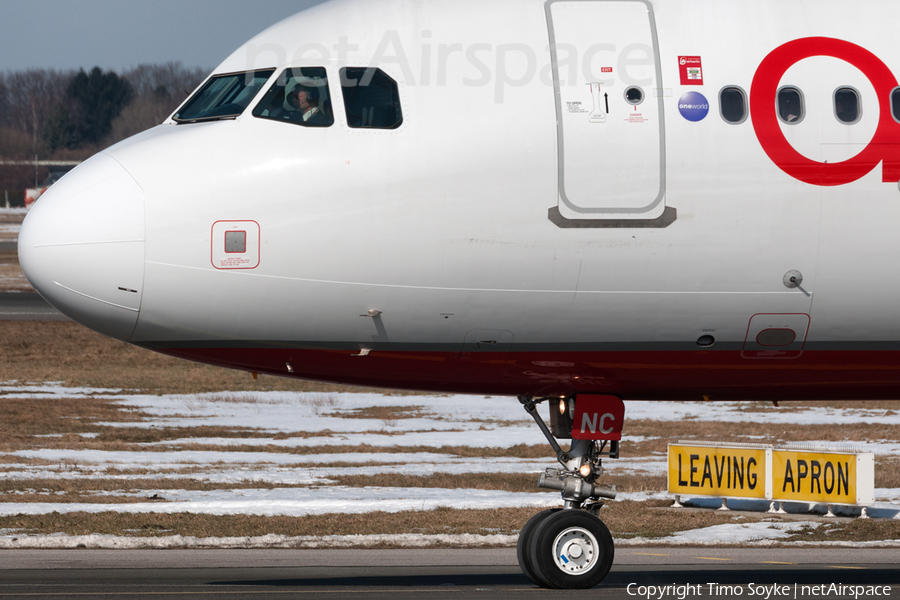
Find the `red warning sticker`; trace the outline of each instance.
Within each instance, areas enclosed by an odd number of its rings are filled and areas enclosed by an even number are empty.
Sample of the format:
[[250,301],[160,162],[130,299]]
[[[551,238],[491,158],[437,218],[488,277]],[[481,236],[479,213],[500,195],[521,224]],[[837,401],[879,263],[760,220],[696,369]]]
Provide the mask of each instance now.
[[679,62],[681,85],[703,85],[702,61],[700,56],[678,56]]

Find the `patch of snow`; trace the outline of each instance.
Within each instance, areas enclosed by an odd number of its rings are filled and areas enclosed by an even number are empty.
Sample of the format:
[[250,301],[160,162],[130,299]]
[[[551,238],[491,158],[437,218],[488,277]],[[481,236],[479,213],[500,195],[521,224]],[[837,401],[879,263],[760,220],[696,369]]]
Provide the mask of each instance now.
[[[80,511],[93,512],[289,515],[432,509],[441,505],[456,508],[494,508],[504,506],[559,506],[558,492],[511,493],[480,490],[375,487],[350,489],[332,484],[337,475],[431,475],[435,473],[536,473],[557,465],[544,438],[515,398],[462,395],[387,396],[379,394],[333,394],[277,392],[233,393],[194,396],[137,394],[117,389],[64,387],[61,383],[39,385],[0,381],[0,398],[46,398],[63,402],[70,398],[105,398],[125,409],[149,415],[141,422],[100,424],[126,428],[146,428],[215,426],[263,432],[266,438],[185,438],[141,445],[147,451],[117,452],[91,450],[39,449],[11,453],[21,461],[2,465],[7,480],[42,478],[62,480],[121,479],[123,491],[102,493],[107,496],[146,497],[156,494],[164,500],[128,504],[0,503],[0,514],[39,514]],[[111,536],[17,536],[15,531],[0,532],[0,548],[7,547],[234,547],[273,547],[361,546],[385,543],[414,546],[439,543],[505,545],[515,542],[515,536],[501,536],[501,542],[482,541],[493,536],[471,536],[474,541],[442,536],[342,536],[235,538],[122,538]],[[870,409],[774,408],[760,412],[745,412],[748,403],[627,402],[627,417],[632,420],[678,421],[682,420],[800,424],[900,423],[900,416]],[[771,523],[720,526],[660,539],[622,540],[621,544],[665,543],[682,544],[771,543],[782,540],[803,523],[792,522],[772,527]],[[459,457],[437,451],[423,453],[401,452],[338,453],[335,447],[354,448],[363,444],[376,448],[449,447],[492,448],[522,444],[547,446],[545,459]],[[145,479],[196,480],[222,484],[254,482],[320,487],[209,491],[143,490],[138,494],[127,492],[129,480]],[[665,452],[653,456],[603,461],[610,473],[663,474],[668,470]],[[900,489],[875,490],[879,504],[868,510],[871,517],[900,518]],[[357,409],[389,406],[408,411],[410,419],[347,418]],[[900,441],[880,440],[851,444],[880,455],[900,455]],[[619,493],[621,501],[672,498],[665,492]],[[719,499],[691,499],[693,505],[718,507]],[[307,432],[313,436],[275,439],[277,433]],[[212,451],[180,451],[177,447],[190,445],[212,447]],[[260,452],[229,451],[237,446],[260,448]],[[323,454],[291,454],[291,449],[315,450]],[[123,468],[147,473],[121,474]],[[30,464],[27,460],[47,461],[51,464]],[[628,437],[632,443],[651,438]],[[740,509],[739,500],[728,504]],[[89,439],[100,434],[80,434]]]
[[[460,459],[450,455],[427,453],[364,453],[302,454],[259,452],[195,451],[149,452],[58,449],[20,450],[9,455],[25,458],[32,458],[57,462],[68,461],[81,465],[106,464],[126,465],[130,467],[149,465],[159,468],[175,469],[188,467],[227,464],[238,464],[247,465],[259,463],[279,465],[306,465],[311,464],[376,462],[381,463],[413,463],[419,461],[435,463],[464,461],[481,459]],[[502,461],[509,459],[496,459]]]
[[4,198],[4,206],[0,208],[0,215],[26,215],[29,209],[24,207],[15,207],[5,208],[5,200]]
[[105,535],[67,536],[63,535],[43,536],[4,536],[0,530],[0,549],[70,549],[79,548],[102,549],[151,549],[252,548],[349,548],[368,547],[388,544],[402,547],[419,548],[434,546],[478,547],[515,546],[519,535],[500,535],[446,534],[434,535],[412,534],[321,536],[298,536],[294,537],[271,534],[255,537],[215,537],[203,538],[184,536],[146,537],[124,537]]
[[[361,434],[357,433],[337,433],[327,437],[321,436],[305,438],[298,437],[283,439],[261,438],[186,438],[141,444],[148,446],[176,446],[188,444],[223,446],[272,446],[284,448],[303,448],[335,446],[355,446],[363,444],[372,446],[391,447],[429,446],[433,447],[450,446],[481,447],[508,447],[520,444],[536,445],[546,441],[540,433],[535,437],[530,429],[525,427],[505,427],[501,429],[482,430],[422,431],[394,434],[374,432]],[[411,428],[417,425],[427,430],[427,424],[420,423],[402,423]],[[376,429],[385,430],[380,424]],[[331,427],[331,431],[335,431],[335,427]]]
[[636,538],[617,540],[617,544],[626,544],[639,545],[651,543],[657,544],[662,543],[674,545],[704,545],[743,544],[763,542],[768,543],[789,537],[804,527],[817,528],[821,523],[809,521],[773,522],[767,521],[747,523],[722,524],[693,530],[678,532],[671,536],[660,538]]
[[675,422],[685,420],[728,422],[732,423],[741,422],[776,424],[823,424],[842,425],[860,423],[873,423],[895,425],[900,425],[900,414],[886,415],[886,410],[856,409],[845,409],[797,406],[771,407],[764,411],[745,412],[741,409],[751,403],[743,402],[686,402],[626,401],[626,418],[630,420],[643,419],[647,420]]
[[179,490],[157,490],[157,494],[170,502],[156,502],[117,504],[68,503],[0,503],[0,516],[82,512],[91,513],[112,512],[134,514],[161,513],[169,514],[182,513],[220,515],[299,516],[334,513],[357,514],[375,511],[394,512],[413,510],[422,511],[445,507],[457,509],[487,509],[503,507],[552,507],[561,504],[559,493],[522,493],[472,489],[456,490],[433,488],[390,488],[382,487],[354,488],[330,486],[317,488],[300,488],[264,490],[218,490],[210,492]]

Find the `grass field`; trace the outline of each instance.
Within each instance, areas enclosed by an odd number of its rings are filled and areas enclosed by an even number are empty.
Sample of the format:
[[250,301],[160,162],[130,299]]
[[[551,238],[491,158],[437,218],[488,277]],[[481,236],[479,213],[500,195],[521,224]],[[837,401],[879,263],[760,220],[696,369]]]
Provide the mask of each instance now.
[[[181,361],[123,344],[69,322],[0,322],[0,540],[54,534],[135,537],[225,537],[424,534],[513,535],[540,507],[558,503],[558,496],[536,489],[537,472],[554,464],[550,449],[515,399],[426,396],[296,381],[225,370]],[[800,441],[879,444],[875,481],[885,501],[898,503],[900,486],[900,402],[771,404],[748,402],[727,405],[729,419],[703,417],[704,404],[697,404],[699,417],[665,421],[646,411],[626,420],[621,462],[607,461],[610,470],[601,482],[616,486],[624,499],[606,504],[600,514],[618,539],[647,539],[664,542],[677,532],[759,522],[763,528],[782,524],[782,517],[756,512],[677,511],[669,508],[663,462],[667,444],[683,439],[776,443]],[[813,518],[776,542],[900,540],[900,521],[835,521],[817,527]],[[0,250],[0,291],[28,291],[13,250]],[[801,416],[831,409],[858,416],[846,424],[806,423]],[[0,241],[12,240],[23,215],[0,212]],[[489,504],[490,508],[469,508],[469,498]]]
[[[542,504],[559,498],[534,487],[539,469],[554,465],[549,448],[514,400],[484,398],[491,411],[454,413],[456,397],[422,396],[346,388],[238,373],[179,361],[121,344],[72,323],[7,322],[0,324],[0,343],[6,351],[0,372],[0,506],[15,504],[24,512],[0,516],[0,530],[16,536],[63,533],[71,535],[238,537],[277,534],[286,536],[436,534],[513,535]],[[827,424],[765,423],[767,415],[803,415],[832,405],[820,403],[776,407],[762,403],[738,403],[728,409],[742,420],[735,422],[699,417],[681,421],[676,431],[670,422],[638,416],[626,422],[622,465],[610,460],[604,483],[616,486],[625,499],[604,506],[601,514],[616,537],[664,540],[680,531],[780,519],[760,512],[673,511],[665,498],[666,478],[660,467],[667,443],[683,439],[759,442],[814,441],[857,442],[898,440],[898,426],[890,423],[900,406],[892,401],[838,405],[869,417],[839,428]],[[356,510],[302,514],[203,514],[176,511],[178,502],[215,502],[236,498],[307,498],[327,493],[356,502],[370,491],[404,489],[411,498],[433,491],[419,510]],[[780,540],[895,540],[900,538],[896,521],[838,522],[816,528],[802,527]],[[900,450],[877,458],[876,487],[887,490],[900,488]],[[460,509],[464,498],[491,490],[528,505]],[[166,511],[127,513],[128,505],[141,506],[155,502]],[[203,455],[199,462],[179,462],[169,456]],[[27,506],[40,506],[40,514],[27,514]],[[478,435],[502,441],[485,444]]]
[[6,209],[0,208],[0,242],[13,242],[17,241],[19,228],[24,219],[26,212],[21,209]]
[[[15,249],[5,249],[0,246],[0,291],[13,291],[17,292],[34,291],[22,273],[19,267],[17,252]],[[24,219],[25,213],[21,210],[10,210],[0,209],[0,243],[14,243],[17,239],[19,226]]]

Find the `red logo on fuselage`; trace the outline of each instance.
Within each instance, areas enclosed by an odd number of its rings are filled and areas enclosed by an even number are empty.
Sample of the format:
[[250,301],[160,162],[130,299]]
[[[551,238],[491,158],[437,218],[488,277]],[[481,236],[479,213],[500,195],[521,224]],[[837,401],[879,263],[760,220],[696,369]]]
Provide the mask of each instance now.
[[[806,183],[822,186],[837,186],[855,182],[871,172],[882,162],[882,176],[885,183],[900,182],[900,123],[894,120],[891,110],[891,94],[899,86],[896,77],[880,59],[866,49],[846,41],[830,38],[815,37],[796,40],[782,45],[767,56],[758,68],[751,87],[750,102],[753,125],[757,136],[764,150],[772,161],[787,174]],[[799,153],[786,139],[779,124],[775,101],[780,81],[789,68],[802,60],[817,56],[833,57],[845,61],[862,71],[870,81],[878,94],[880,113],[878,129],[870,143],[857,155],[843,162],[823,163],[812,160]]]

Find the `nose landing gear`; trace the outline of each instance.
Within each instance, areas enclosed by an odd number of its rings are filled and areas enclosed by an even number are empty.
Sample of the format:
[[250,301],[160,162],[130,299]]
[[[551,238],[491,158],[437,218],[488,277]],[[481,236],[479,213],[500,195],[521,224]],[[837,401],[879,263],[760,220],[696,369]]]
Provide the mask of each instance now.
[[611,568],[614,556],[613,539],[607,527],[596,515],[603,503],[599,499],[615,499],[615,489],[596,485],[596,480],[603,472],[601,461],[603,456],[618,458],[618,441],[609,441],[609,451],[605,441],[579,439],[574,441],[568,451],[563,451],[555,439],[571,437],[573,405],[575,399],[561,400],[559,415],[551,409],[552,432],[537,413],[536,405],[542,401],[527,397],[519,397],[521,402],[534,419],[555,451],[563,469],[549,469],[539,478],[538,487],[561,490],[565,508],[545,510],[531,518],[521,530],[517,546],[518,562],[524,574],[536,584],[546,588],[583,589],[595,586],[605,578]]

